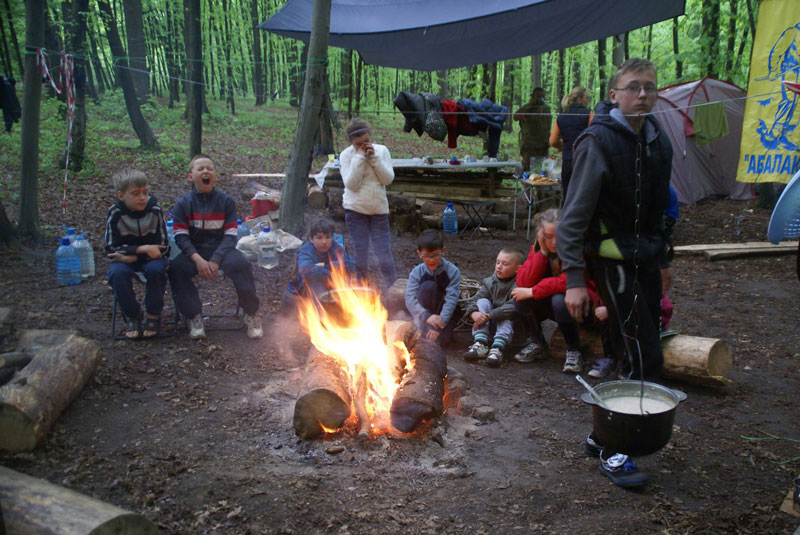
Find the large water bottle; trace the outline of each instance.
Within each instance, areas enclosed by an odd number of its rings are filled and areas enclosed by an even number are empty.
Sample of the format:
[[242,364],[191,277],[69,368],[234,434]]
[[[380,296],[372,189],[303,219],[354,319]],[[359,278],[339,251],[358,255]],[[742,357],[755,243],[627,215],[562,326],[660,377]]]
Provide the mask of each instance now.
[[73,246],[77,251],[80,261],[81,276],[84,279],[95,276],[95,264],[94,253],[91,245],[84,234],[78,235]]
[[237,219],[237,241],[246,236],[250,236],[250,231],[247,226],[243,223],[241,219]]
[[66,235],[62,238],[66,238],[69,240],[70,244],[74,246],[74,242],[75,242],[77,238],[76,229],[72,227],[68,227],[66,230]]
[[61,244],[56,252],[56,271],[58,284],[67,286],[80,284],[82,280],[81,273],[81,264],[80,259],[76,250],[70,243],[69,238],[62,238]]
[[442,216],[443,232],[449,234],[458,234],[458,223],[457,214],[455,210],[452,202],[448,202]]
[[168,242],[170,249],[168,260],[172,260],[180,254],[180,250],[175,241],[173,225],[173,221],[169,219],[166,223],[168,238]]
[[259,254],[258,255],[258,265],[267,269],[272,269],[278,265],[278,261],[276,249],[276,240],[275,235],[270,232],[270,225],[265,225],[257,237]]

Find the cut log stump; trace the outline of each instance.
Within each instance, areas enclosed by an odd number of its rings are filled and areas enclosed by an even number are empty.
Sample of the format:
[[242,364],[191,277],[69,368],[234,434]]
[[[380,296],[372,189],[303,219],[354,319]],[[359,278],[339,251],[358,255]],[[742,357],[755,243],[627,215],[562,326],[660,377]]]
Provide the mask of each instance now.
[[413,431],[421,423],[426,420],[439,417],[443,412],[444,379],[447,373],[447,365],[444,351],[434,342],[421,338],[417,342],[411,354],[412,369],[405,375],[393,399],[390,413],[392,426],[399,431],[407,433]]
[[405,304],[405,292],[408,281],[408,278],[398,278],[387,291],[384,292],[383,298],[385,306],[390,315],[391,315],[399,311],[407,311]]
[[29,450],[41,445],[56,419],[76,396],[96,370],[102,357],[97,343],[85,338],[71,335],[59,345],[42,348],[35,354],[30,363],[14,376],[10,382],[0,388],[0,449],[15,452]]
[[664,365],[662,371],[665,376],[696,384],[716,386],[721,386],[733,384],[729,378],[732,367],[732,355],[731,350],[727,343],[719,339],[682,335],[675,335],[662,339],[662,349],[664,357]]
[[310,184],[307,189],[307,202],[309,207],[314,207],[319,208],[324,207],[327,201],[327,197],[323,191],[319,186],[315,184]]
[[305,440],[320,436],[328,430],[340,429],[351,415],[350,382],[346,368],[337,357],[327,355],[311,347],[299,396],[295,404],[293,423],[296,434]]
[[53,535],[155,535],[161,532],[153,523],[142,516],[88,496],[15,471],[4,467],[0,466],[0,502],[2,502],[2,519],[7,533]]

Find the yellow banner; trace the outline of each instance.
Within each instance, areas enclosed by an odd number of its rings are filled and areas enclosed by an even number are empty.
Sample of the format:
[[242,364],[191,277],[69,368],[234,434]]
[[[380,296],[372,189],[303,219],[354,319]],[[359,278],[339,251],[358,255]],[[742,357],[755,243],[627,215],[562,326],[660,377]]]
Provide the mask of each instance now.
[[743,182],[788,182],[800,168],[800,96],[784,87],[783,82],[798,82],[800,78],[800,0],[761,0],[759,8],[757,30],[752,54],[749,86],[744,119],[737,179]]

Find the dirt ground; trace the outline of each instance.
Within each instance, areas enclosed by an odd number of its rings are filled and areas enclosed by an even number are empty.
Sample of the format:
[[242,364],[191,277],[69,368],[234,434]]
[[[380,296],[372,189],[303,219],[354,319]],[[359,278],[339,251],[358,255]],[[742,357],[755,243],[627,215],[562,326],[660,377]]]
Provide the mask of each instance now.
[[[2,465],[63,485],[147,516],[168,533],[256,534],[353,533],[653,533],[668,534],[793,533],[800,519],[777,511],[794,477],[800,476],[800,424],[797,407],[800,367],[797,321],[800,287],[794,273],[794,256],[711,262],[701,257],[678,257],[673,266],[675,315],[672,326],[683,333],[724,339],[734,350],[733,386],[712,389],[665,381],[689,395],[677,412],[672,440],[661,452],[636,460],[652,481],[640,492],[617,488],[598,472],[598,460],[584,456],[582,443],[591,427],[591,408],[580,401],[581,388],[571,375],[562,374],[559,360],[523,365],[510,361],[497,370],[463,362],[460,356],[469,338],[462,335],[446,348],[451,377],[462,377],[467,385],[465,405],[489,405],[494,413],[481,421],[464,415],[450,402],[442,420],[411,436],[383,436],[363,442],[347,431],[320,440],[302,441],[292,431],[292,411],[308,343],[277,315],[280,292],[288,279],[292,255],[282,253],[277,270],[255,269],[267,336],[261,341],[249,341],[243,332],[211,332],[207,341],[190,342],[184,333],[143,342],[114,341],[110,335],[111,296],[103,278],[107,267],[98,254],[98,276],[77,287],[57,287],[51,265],[52,247],[42,247],[4,256],[0,264],[0,305],[13,306],[17,328],[73,328],[100,344],[104,358],[96,376],[57,421],[44,446],[30,453],[0,455]],[[675,233],[678,244],[764,240],[769,213],[745,202],[709,201],[684,209]],[[527,249],[522,230],[447,242],[447,256],[470,278],[489,276],[497,250],[507,243]],[[207,312],[225,312],[234,299],[230,285],[214,282],[200,289]],[[416,264],[415,237],[407,234],[392,239],[398,274],[405,274]],[[104,214],[107,198],[87,202],[87,210]],[[181,190],[177,186],[162,193],[173,199]],[[165,318],[173,311],[169,298]]]

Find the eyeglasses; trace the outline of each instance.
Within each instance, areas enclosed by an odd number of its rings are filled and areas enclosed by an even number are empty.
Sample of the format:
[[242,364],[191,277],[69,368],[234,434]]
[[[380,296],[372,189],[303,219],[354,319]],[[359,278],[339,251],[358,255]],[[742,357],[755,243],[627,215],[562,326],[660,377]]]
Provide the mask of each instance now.
[[657,94],[658,90],[657,86],[646,86],[632,85],[622,88],[612,88],[618,91],[624,91],[633,96],[638,96],[643,89],[647,95],[653,95]]
[[434,259],[434,260],[442,257],[442,253],[441,252],[437,252],[430,255],[426,254],[420,254],[420,258],[424,260],[430,259]]

